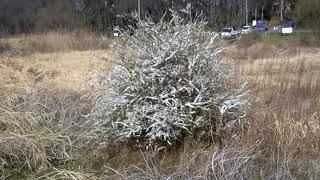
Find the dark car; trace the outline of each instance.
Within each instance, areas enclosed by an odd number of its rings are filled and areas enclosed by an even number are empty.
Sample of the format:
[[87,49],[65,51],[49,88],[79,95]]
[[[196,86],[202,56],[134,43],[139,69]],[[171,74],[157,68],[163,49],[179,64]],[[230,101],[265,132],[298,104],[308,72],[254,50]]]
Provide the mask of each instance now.
[[296,23],[293,21],[289,21],[285,24],[287,28],[288,27],[291,27],[295,29],[296,27]]
[[280,24],[277,25],[273,27],[273,30],[276,31],[280,31],[281,33],[282,29],[283,28],[292,28],[293,30],[296,29],[296,23],[293,21],[288,21],[288,22]]

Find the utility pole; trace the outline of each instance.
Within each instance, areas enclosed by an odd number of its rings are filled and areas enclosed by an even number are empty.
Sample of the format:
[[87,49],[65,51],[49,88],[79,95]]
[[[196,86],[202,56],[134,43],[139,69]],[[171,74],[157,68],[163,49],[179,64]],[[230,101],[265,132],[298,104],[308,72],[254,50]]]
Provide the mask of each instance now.
[[138,0],[138,18],[140,24],[141,18],[141,0]]
[[280,17],[282,23],[283,20],[283,0],[280,0]]
[[245,8],[246,8],[245,12],[246,10],[245,14],[246,13],[245,15],[246,21],[245,23],[247,27],[248,25],[248,0],[246,0],[245,4],[246,2]]
[[261,19],[263,22],[264,18],[264,12],[265,4],[263,3],[261,11]]

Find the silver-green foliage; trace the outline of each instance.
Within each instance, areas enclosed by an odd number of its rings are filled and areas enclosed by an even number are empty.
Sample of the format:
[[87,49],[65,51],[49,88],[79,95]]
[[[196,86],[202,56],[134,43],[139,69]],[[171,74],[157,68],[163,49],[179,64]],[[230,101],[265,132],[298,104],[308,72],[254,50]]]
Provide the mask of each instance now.
[[220,57],[222,50],[216,43],[218,34],[206,31],[206,22],[198,18],[188,22],[176,13],[173,13],[170,21],[162,20],[156,24],[149,20],[144,20],[139,23],[134,35],[130,37],[129,33],[124,33],[125,45],[119,43],[114,47],[116,54],[115,62],[116,66],[112,72],[107,76],[107,82],[97,101],[94,113],[97,118],[105,122],[109,134],[121,140],[128,140],[134,138],[143,139],[150,145],[157,143],[164,143],[171,144],[186,134],[192,134],[197,136],[210,135],[216,126],[227,127],[243,119],[246,115],[245,110],[248,104],[245,98],[246,92],[244,88],[235,89],[230,85],[234,75],[233,70],[226,70]]

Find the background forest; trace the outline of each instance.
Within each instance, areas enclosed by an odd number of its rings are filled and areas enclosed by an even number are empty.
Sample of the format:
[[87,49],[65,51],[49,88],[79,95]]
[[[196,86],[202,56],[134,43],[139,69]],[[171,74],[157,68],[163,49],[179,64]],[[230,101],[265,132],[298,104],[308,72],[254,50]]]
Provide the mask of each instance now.
[[[138,10],[138,0],[2,0],[0,3],[0,34],[7,34],[20,33],[43,32],[62,30],[68,30],[83,29],[97,32],[110,33],[114,26],[125,26],[129,23],[132,23],[130,13]],[[141,0],[141,13],[144,18],[146,14],[157,20],[169,9],[181,9],[191,2],[193,9],[193,14],[202,12],[207,20],[211,28],[218,29],[224,26],[228,26],[241,27],[245,22],[246,0]],[[312,2],[317,0],[304,1],[290,0],[247,0],[249,22],[254,19],[261,19],[265,20],[280,19],[282,9],[282,20],[297,20],[303,25],[307,25],[302,21],[307,21],[314,25],[311,21],[316,20],[316,14],[308,13],[303,13],[309,8],[317,9]]]

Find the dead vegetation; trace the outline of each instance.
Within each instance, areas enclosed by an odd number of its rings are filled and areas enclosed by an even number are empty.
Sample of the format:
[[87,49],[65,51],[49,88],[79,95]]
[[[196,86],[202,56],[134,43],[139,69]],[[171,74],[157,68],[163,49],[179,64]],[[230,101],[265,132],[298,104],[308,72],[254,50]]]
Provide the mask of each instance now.
[[[101,76],[94,77],[95,74],[100,74],[103,72],[107,72],[111,66],[110,63],[98,60],[96,56],[112,57],[112,53],[106,51],[98,50],[96,51],[77,51],[71,52],[49,53],[35,53],[29,56],[17,57],[4,57],[0,59],[0,73],[1,77],[0,82],[2,84],[2,88],[10,88],[10,90],[17,91],[20,89],[30,91],[35,87],[39,86],[46,87],[55,87],[59,89],[66,89],[76,91],[78,92],[90,89],[100,83],[103,77]],[[94,82],[90,82],[94,79]]]
[[297,56],[305,53],[311,50],[315,52],[319,49],[319,34],[315,33],[308,32],[302,33],[296,32],[295,34],[288,36],[284,36],[279,33],[262,34],[258,32],[254,32],[247,35],[242,35],[240,39],[234,45],[238,48],[234,48],[228,52],[232,59],[251,59],[258,60],[256,59],[277,58],[284,58]]
[[10,36],[2,39],[0,39],[0,54],[4,54],[4,48],[6,51],[6,56],[21,56],[30,55],[36,53],[43,53],[66,52],[77,51],[105,49],[107,44],[103,38],[97,34],[84,31],[76,31],[70,32],[58,31],[56,32],[51,32],[36,34],[24,34],[18,35],[11,37]]
[[247,132],[248,133],[243,140],[247,141],[251,139],[251,141],[263,140],[260,148],[269,164],[265,174],[273,174],[275,178],[280,178],[291,179],[289,178],[315,179],[319,178],[319,166],[320,162],[319,155],[319,150],[320,146],[319,141],[320,133],[319,129],[320,125],[319,113],[320,73],[320,68],[319,53],[303,53],[295,57],[262,59],[240,62],[240,78],[248,81],[251,86],[253,96],[252,101],[254,102],[250,119],[250,127]]
[[[226,53],[235,59],[232,63],[239,67],[237,82],[247,81],[250,89],[251,108],[248,118],[248,123],[242,125],[235,136],[223,140],[224,147],[220,148],[214,144],[189,140],[180,148],[164,149],[156,151],[142,149],[135,145],[115,142],[101,136],[101,123],[92,121],[87,115],[92,109],[98,83],[88,84],[88,79],[96,76],[97,82],[102,79],[101,72],[106,72],[112,65],[95,59],[95,54],[107,56],[113,56],[110,52],[100,51],[94,52],[90,51],[74,52],[70,47],[70,52],[40,53],[34,52],[31,56],[15,57],[2,57],[0,61],[0,134],[0,178],[56,179],[60,178],[87,179],[99,179],[103,178],[118,179],[268,179],[320,179],[320,121],[319,117],[320,107],[320,55],[317,48],[296,49],[294,54],[289,53],[289,49],[272,48],[273,55],[249,57],[242,55],[240,51],[231,49]],[[266,50],[265,45],[252,44],[252,50],[261,45],[261,51]]]
[[[320,103],[319,99],[320,89],[319,85],[320,79],[320,54],[310,49],[304,49],[299,55],[284,57],[282,56],[273,58],[261,59],[237,59],[234,63],[240,67],[237,83],[244,80],[248,82],[251,90],[251,100],[252,104],[248,119],[249,123],[242,126],[241,134],[225,141],[224,149],[208,148],[205,143],[193,143],[189,141],[190,146],[186,146],[182,149],[173,151],[176,156],[168,156],[165,160],[161,159],[157,159],[145,164],[149,164],[148,168],[138,169],[131,166],[127,169],[120,169],[121,171],[114,172],[118,178],[130,177],[135,172],[140,172],[134,177],[150,177],[149,179],[165,178],[180,179],[187,179],[191,177],[201,179],[299,179],[319,179],[320,175],[320,128],[320,121],[319,116],[320,108]],[[168,159],[174,159],[174,165],[173,172],[166,169],[166,167],[173,167],[163,163]],[[156,173],[158,176],[151,176]]]

